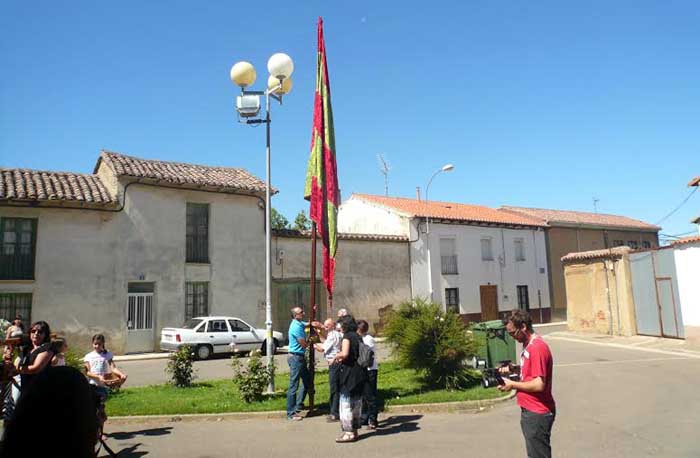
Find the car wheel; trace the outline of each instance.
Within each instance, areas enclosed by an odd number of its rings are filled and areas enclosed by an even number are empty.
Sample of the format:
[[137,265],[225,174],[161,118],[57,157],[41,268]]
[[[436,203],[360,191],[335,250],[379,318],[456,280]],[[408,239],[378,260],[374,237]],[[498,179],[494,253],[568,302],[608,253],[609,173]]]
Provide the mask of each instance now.
[[200,360],[205,360],[209,358],[211,356],[212,352],[212,348],[208,345],[201,345],[197,347],[196,352],[197,358]]
[[[278,347],[278,344],[277,339],[273,339],[272,348],[272,354],[275,355]],[[261,352],[263,356],[267,356],[267,343],[265,340],[262,345]]]

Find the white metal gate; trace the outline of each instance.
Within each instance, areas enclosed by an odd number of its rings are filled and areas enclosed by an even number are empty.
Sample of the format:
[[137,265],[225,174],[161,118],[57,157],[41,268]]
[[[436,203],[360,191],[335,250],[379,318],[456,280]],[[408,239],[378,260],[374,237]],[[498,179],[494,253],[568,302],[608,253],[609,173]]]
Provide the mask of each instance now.
[[684,338],[684,331],[677,283],[673,250],[667,249],[632,253],[630,257],[632,284],[638,334],[665,337]]
[[154,347],[153,328],[153,293],[128,293],[127,308],[127,336],[126,353],[153,351]]

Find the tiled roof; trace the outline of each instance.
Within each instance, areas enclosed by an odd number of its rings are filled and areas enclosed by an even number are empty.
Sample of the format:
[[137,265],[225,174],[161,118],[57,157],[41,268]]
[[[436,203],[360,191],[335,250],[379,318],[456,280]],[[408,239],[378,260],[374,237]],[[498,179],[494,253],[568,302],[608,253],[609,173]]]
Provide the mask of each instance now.
[[595,226],[634,229],[654,231],[660,230],[660,227],[638,220],[623,216],[575,211],[532,208],[509,206],[502,206],[501,209],[539,219],[548,225],[555,226],[559,223],[565,225],[570,224]]
[[97,175],[82,174],[67,172],[61,172],[41,171],[25,169],[1,169],[0,171],[0,200],[33,202],[46,201],[61,201],[74,203],[98,205],[113,204],[117,202],[115,197],[111,196]]
[[366,202],[393,209],[397,211],[412,217],[427,217],[437,219],[504,225],[527,226],[533,226],[542,227],[547,225],[540,220],[523,215],[503,211],[483,206],[433,201],[421,201],[414,199],[361,194],[354,193],[353,196]]
[[[391,235],[373,234],[340,233],[339,233],[338,238],[342,240],[353,240],[376,241],[401,242],[408,242],[408,237],[404,236]],[[310,238],[311,234],[311,231],[300,231],[292,229],[273,229],[273,234],[280,237],[299,238]]]
[[103,150],[94,171],[99,167],[100,161],[104,161],[114,172],[118,176],[123,176],[149,179],[185,187],[205,187],[223,191],[241,191],[255,193],[265,193],[265,182],[252,175],[243,169],[237,168],[219,167],[137,158]]
[[623,255],[628,254],[633,250],[626,246],[622,246],[608,249],[595,250],[583,252],[570,253],[562,257],[561,260],[564,263],[569,263],[579,261],[584,261],[598,259],[620,259]]
[[696,236],[685,237],[672,242],[671,243],[672,246],[688,244],[695,243],[700,243],[700,235]]
[[700,177],[694,177],[688,184],[689,187],[696,186],[700,186]]

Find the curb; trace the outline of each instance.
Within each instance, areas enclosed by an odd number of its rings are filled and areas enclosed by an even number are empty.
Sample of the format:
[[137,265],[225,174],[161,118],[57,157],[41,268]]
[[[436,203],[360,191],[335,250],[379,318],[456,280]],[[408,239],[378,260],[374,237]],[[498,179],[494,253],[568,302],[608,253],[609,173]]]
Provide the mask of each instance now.
[[[123,425],[147,422],[164,422],[217,421],[264,419],[283,419],[287,416],[285,411],[264,411],[262,412],[238,412],[207,414],[185,414],[129,416],[117,416],[109,417],[108,424],[113,425]],[[433,413],[437,412],[448,413],[463,413],[468,412],[477,413],[489,407],[508,401],[516,395],[514,391],[504,396],[491,399],[482,400],[419,404],[388,406],[380,413],[388,414],[399,413]]]

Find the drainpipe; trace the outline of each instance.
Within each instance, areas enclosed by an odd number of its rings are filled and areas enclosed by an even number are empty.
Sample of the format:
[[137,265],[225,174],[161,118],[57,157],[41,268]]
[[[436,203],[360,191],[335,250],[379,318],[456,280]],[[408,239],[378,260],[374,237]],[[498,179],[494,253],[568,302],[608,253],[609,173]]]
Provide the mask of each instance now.
[[613,259],[612,264],[612,272],[614,280],[615,292],[615,298],[617,313],[617,331],[618,335],[621,335],[621,323],[620,314],[619,293],[619,289],[617,277],[616,272],[616,263]]
[[413,271],[411,251],[411,244],[417,242],[420,238],[420,220],[417,221],[416,228],[417,236],[415,240],[411,240],[411,235],[410,231],[411,227],[411,221],[409,220],[408,224],[409,228],[408,235],[408,254],[409,264],[410,296],[412,300],[413,298],[414,285],[413,278]]
[[605,273],[606,291],[609,315],[610,319],[609,320],[609,334],[613,336],[613,322],[612,324],[613,318],[612,307],[610,291],[610,286],[608,276],[607,258],[603,260],[603,265]]
[[[543,319],[541,303],[541,294],[539,276],[540,275],[539,271],[537,253],[536,233],[535,235],[536,230],[532,230],[533,245],[533,249],[535,268],[535,273],[536,285],[538,293],[538,306],[540,323],[542,323]],[[551,312],[550,314],[550,320],[551,318]]]
[[[504,230],[505,229],[501,228],[502,246],[502,252],[501,257],[499,260],[499,265],[501,284],[504,294],[506,290],[504,280],[504,275],[503,270],[505,265],[506,259],[505,245],[504,236]],[[502,295],[505,296],[505,294]]]

